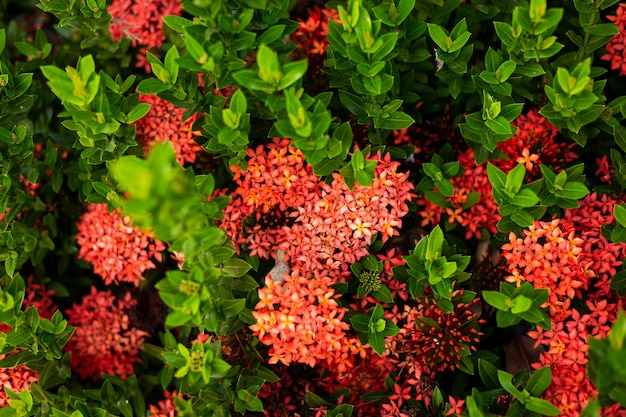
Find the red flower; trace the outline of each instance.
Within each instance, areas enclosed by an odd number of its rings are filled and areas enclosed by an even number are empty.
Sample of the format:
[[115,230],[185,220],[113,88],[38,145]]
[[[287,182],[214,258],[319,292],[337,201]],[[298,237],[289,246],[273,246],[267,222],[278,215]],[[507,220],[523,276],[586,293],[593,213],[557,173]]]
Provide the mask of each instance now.
[[620,3],[616,11],[616,15],[608,15],[607,19],[617,25],[619,29],[619,33],[612,38],[605,47],[607,54],[600,57],[603,60],[611,62],[611,69],[615,70],[620,69],[620,75],[626,75],[626,47],[626,3]]
[[155,405],[151,404],[149,405],[150,417],[174,417],[178,415],[176,407],[174,403],[174,397],[181,396],[176,391],[172,391],[164,390],[164,399],[160,401]]
[[[30,382],[37,382],[38,378],[38,373],[29,369],[23,365],[19,365],[12,368],[0,368],[0,408],[4,408],[8,406],[9,398],[5,390],[6,387],[18,393],[24,390],[30,390]],[[5,355],[0,355],[0,360],[4,359]]]
[[129,318],[125,311],[137,302],[131,299],[130,293],[126,293],[125,298],[116,300],[115,296],[109,291],[98,291],[92,286],[90,294],[84,296],[80,305],[74,304],[66,313],[69,325],[74,326],[76,330],[66,346],[66,350],[72,351],[71,362],[71,368],[83,378],[90,378],[96,381],[104,373],[112,374],[125,378],[133,374],[133,364],[141,362],[139,353],[143,348],[143,342],[148,333],[129,326]]
[[140,97],[140,102],[150,104],[151,108],[147,115],[136,122],[136,137],[143,147],[144,152],[148,152],[155,143],[161,143],[169,140],[174,148],[177,160],[182,165],[189,163],[195,163],[198,152],[203,152],[203,148],[196,143],[194,139],[202,134],[193,130],[192,125],[199,115],[195,114],[186,120],[182,120],[185,109],[177,107],[171,103],[164,100],[155,95],[141,95]]
[[106,204],[90,204],[77,225],[79,232],[76,237],[77,242],[80,248],[78,256],[93,264],[95,273],[101,276],[106,284],[125,282],[130,282],[137,286],[145,270],[155,268],[152,258],[161,261],[161,251],[165,250],[165,245],[147,233],[132,226],[129,217],[120,215],[119,208],[109,214]]
[[350,349],[343,341],[348,338],[345,333],[351,326],[342,320],[347,308],[339,308],[336,298],[338,297],[330,286],[332,282],[328,277],[312,279],[302,275],[295,268],[290,275],[284,275],[285,282],[274,282],[269,275],[266,279],[266,287],[258,290],[259,300],[252,314],[258,322],[249,327],[264,345],[270,346],[270,364],[280,362],[287,365],[293,362],[305,363],[312,367],[320,362],[331,364],[333,368],[341,373],[350,364],[343,361],[344,354]]
[[248,171],[233,166],[234,180],[240,185],[231,195],[231,203],[225,210],[221,227],[227,231],[237,248],[245,244],[250,253],[264,258],[275,257],[279,250],[285,254],[285,262],[307,275],[332,277],[335,281],[351,275],[347,266],[367,255],[371,235],[380,233],[383,242],[398,234],[402,217],[408,213],[408,202],[412,197],[413,186],[406,173],[398,172],[399,163],[390,161],[390,157],[377,155],[370,158],[378,162],[371,186],[356,185],[350,190],[341,175],[334,173],[332,184],[322,183],[305,162],[303,154],[291,146],[289,140],[276,139],[267,147],[259,146],[256,151],[248,149]]

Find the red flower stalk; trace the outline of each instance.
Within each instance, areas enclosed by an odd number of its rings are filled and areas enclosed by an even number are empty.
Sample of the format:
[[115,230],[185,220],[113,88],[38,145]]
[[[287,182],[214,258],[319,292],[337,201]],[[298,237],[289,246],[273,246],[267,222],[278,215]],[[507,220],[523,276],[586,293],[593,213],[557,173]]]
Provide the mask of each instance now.
[[79,232],[76,237],[77,242],[80,248],[78,256],[92,264],[95,273],[101,276],[106,284],[125,282],[130,282],[137,286],[145,270],[155,268],[152,258],[161,261],[161,253],[165,248],[164,244],[147,233],[131,225],[130,218],[126,216],[122,217],[118,208],[109,214],[107,204],[90,204],[77,225]]
[[69,325],[74,326],[76,330],[66,346],[66,350],[72,352],[71,363],[71,368],[83,378],[89,378],[96,380],[106,373],[119,376],[125,378],[133,374],[133,364],[142,362],[138,354],[143,348],[143,342],[148,333],[138,329],[130,327],[129,320],[126,310],[132,307],[136,302],[131,297],[130,293],[126,293],[124,299],[118,299],[109,291],[98,291],[92,286],[90,294],[84,296],[80,305],[74,304],[66,313]]
[[139,102],[151,104],[151,108],[147,115],[136,122],[136,137],[146,153],[157,143],[161,143],[169,140],[175,151],[177,161],[182,165],[195,162],[198,153],[204,151],[202,147],[197,144],[194,139],[202,135],[199,131],[194,131],[192,125],[199,115],[195,114],[186,120],[182,120],[185,109],[177,107],[171,103],[162,99],[155,95],[147,95],[141,94]]

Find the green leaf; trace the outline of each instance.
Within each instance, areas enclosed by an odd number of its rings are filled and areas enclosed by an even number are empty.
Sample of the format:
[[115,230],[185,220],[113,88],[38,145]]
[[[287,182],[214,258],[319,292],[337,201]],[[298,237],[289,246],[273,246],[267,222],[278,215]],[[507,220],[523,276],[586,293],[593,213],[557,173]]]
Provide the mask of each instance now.
[[611,279],[610,284],[610,288],[617,291],[621,290],[625,288],[626,288],[626,271],[622,270],[623,271],[618,271]]
[[510,394],[518,400],[523,404],[527,401],[527,397],[520,391],[516,388],[512,382],[513,375],[504,371],[497,369],[498,380],[503,388]]
[[554,193],[556,197],[576,200],[580,200],[589,194],[589,190],[583,183],[577,182],[567,182],[561,190],[556,189]]
[[0,30],[0,55],[3,52],[6,45],[6,32],[4,28],[3,28],[1,29]]
[[245,299],[243,298],[238,299],[222,300],[220,303],[220,310],[225,318],[229,319],[235,317],[245,309]]
[[533,411],[543,416],[558,416],[562,414],[562,411],[557,407],[548,401],[539,398],[531,397],[523,404],[529,411]]
[[528,227],[533,225],[534,223],[534,219],[530,214],[525,211],[519,211],[514,213],[510,216],[512,221],[519,226],[524,227]]
[[491,305],[499,310],[508,311],[511,307],[507,304],[510,303],[510,298],[507,296],[497,291],[483,291],[482,294],[484,301]]
[[381,286],[378,290],[374,291],[371,292],[371,295],[378,300],[382,302],[389,303],[394,303],[394,300],[392,295],[389,289],[385,286],[381,284]]
[[377,332],[371,333],[372,332],[368,333],[368,342],[373,350],[381,356],[385,349],[384,336],[380,333]]
[[139,83],[137,87],[137,91],[143,94],[157,94],[167,90],[171,88],[171,84],[167,84],[163,82],[156,78],[148,78],[143,80]]
[[234,277],[240,277],[244,275],[251,269],[251,265],[242,259],[238,258],[231,258],[223,264],[222,270],[224,275]]
[[279,83],[277,88],[280,90],[284,89],[290,86],[303,77],[307,70],[308,66],[308,60],[298,60],[300,61],[291,62],[284,65],[282,69],[284,73]]
[[505,82],[513,73],[517,67],[517,66],[513,60],[507,60],[501,64],[495,72],[497,78],[499,82]]
[[145,116],[151,109],[151,105],[147,103],[139,103],[127,114],[126,119],[126,124],[131,124],[135,122]]
[[428,240],[426,250],[426,260],[433,260],[437,258],[441,255],[441,251],[444,240],[443,233],[438,224],[431,232],[428,237]]
[[613,209],[613,213],[617,223],[625,227],[626,227],[626,206],[624,206],[624,203],[622,203],[618,205],[614,205]]
[[179,53],[175,45],[173,45],[166,54],[164,62],[165,68],[170,75],[170,82],[174,84],[177,81],[179,69],[179,65],[177,61],[180,57]]
[[522,188],[515,196],[511,201],[511,204],[521,207],[527,208],[536,206],[535,205],[540,202],[538,197],[531,189],[527,188]]
[[483,382],[487,388],[492,389],[498,388],[500,385],[498,380],[497,369],[493,364],[488,361],[484,359],[478,358],[478,366],[479,374]]
[[415,121],[412,117],[405,113],[401,111],[396,111],[391,113],[388,117],[375,120],[375,127],[381,129],[395,130],[399,130],[407,128],[411,126]]
[[528,298],[523,295],[519,295],[512,300],[514,304],[510,311],[514,314],[519,314],[525,312],[529,310],[532,304],[532,300]]
[[172,29],[178,32],[183,33],[185,32],[185,28],[193,25],[193,22],[185,18],[179,16],[173,15],[162,16],[162,18],[165,24]]
[[587,33],[591,35],[600,36],[611,36],[615,35],[619,33],[619,28],[616,24],[610,23],[601,23],[583,27],[583,30]]
[[541,395],[548,387],[551,381],[552,377],[551,370],[549,366],[545,366],[533,372],[529,380],[526,385],[526,389],[530,392],[530,394],[537,397]]
[[358,314],[356,315],[351,317],[350,320],[350,324],[351,322],[353,328],[358,332],[364,333],[368,333],[369,331],[369,325],[370,319],[367,315],[363,314]]
[[506,189],[505,184],[507,180],[507,175],[502,171],[494,165],[488,162],[487,169],[488,178],[494,190],[502,190]]
[[394,23],[399,26],[410,14],[413,10],[416,4],[416,0],[400,0],[397,5],[397,10],[398,16]]
[[432,39],[437,45],[441,49],[446,52],[448,52],[449,45],[448,44],[448,40],[452,41],[451,39],[443,28],[436,24],[428,23],[427,26],[429,34]]
[[126,156],[110,163],[109,168],[115,178],[118,182],[122,189],[129,192],[132,197],[142,200],[146,199],[150,197],[153,184],[153,173],[146,161],[132,156]]
[[306,391],[306,403],[309,407],[316,408],[325,406],[326,407],[333,406],[333,404],[327,401],[318,395],[310,391]]
[[519,191],[522,185],[524,178],[526,170],[524,164],[519,164],[513,168],[507,175],[505,185],[505,189],[515,194]]

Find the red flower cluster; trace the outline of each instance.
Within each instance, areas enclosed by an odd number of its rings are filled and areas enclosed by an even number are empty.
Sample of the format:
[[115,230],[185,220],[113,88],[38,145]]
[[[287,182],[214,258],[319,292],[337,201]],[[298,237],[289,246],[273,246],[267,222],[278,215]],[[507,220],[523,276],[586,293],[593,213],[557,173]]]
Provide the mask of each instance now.
[[[421,226],[438,224],[443,217],[450,223],[456,223],[465,228],[467,240],[472,237],[481,238],[483,229],[492,234],[497,232],[496,225],[500,218],[497,205],[492,196],[492,188],[488,178],[485,164],[478,165],[474,162],[474,151],[470,149],[459,155],[458,161],[465,170],[462,175],[450,181],[454,186],[454,195],[446,199],[449,207],[441,207],[425,199],[418,200],[418,204],[425,207],[418,213],[422,218]],[[508,159],[502,159],[492,162],[506,173],[519,163],[523,163],[531,174],[529,178],[541,178],[540,163],[555,166],[574,160],[577,156],[571,151],[575,144],[562,144],[556,140],[559,130],[551,124],[535,110],[531,110],[525,115],[521,115],[511,124],[517,127],[516,134],[508,140],[498,144],[498,149],[506,155]],[[468,207],[466,204],[471,193],[477,193],[481,195],[476,203]]]
[[[29,369],[24,365],[19,365],[12,368],[0,368],[0,408],[7,407],[9,398],[5,391],[5,387],[19,393],[24,389],[29,390],[31,382],[37,382],[38,378],[38,373]],[[54,294],[54,290],[46,290],[44,285],[33,281],[33,277],[29,276],[28,283],[23,303],[24,309],[34,306],[41,317],[50,319],[56,308],[51,296]],[[0,323],[0,332],[6,333],[12,328],[4,323]],[[7,355],[1,354],[0,360],[4,359]]]
[[[23,365],[19,365],[12,368],[0,368],[0,408],[4,408],[8,406],[9,398],[5,390],[7,388],[19,393],[23,390],[30,390],[30,382],[37,382],[38,378],[38,373],[29,369]],[[6,355],[0,355],[0,360],[4,359]]]
[[[481,238],[483,229],[492,234],[497,232],[496,225],[500,218],[497,205],[492,196],[492,188],[488,178],[485,164],[478,165],[475,163],[473,150],[469,149],[459,156],[458,161],[465,170],[461,176],[452,179],[451,182],[454,187],[454,194],[447,199],[449,207],[441,207],[424,198],[416,202],[420,205],[425,207],[418,213],[422,217],[421,226],[437,225],[441,220],[446,215],[448,223],[456,223],[464,227],[466,231],[465,237],[468,239],[473,237]],[[477,193],[481,196],[476,203],[468,207],[465,206],[471,193]]]
[[174,401],[174,397],[179,396],[176,391],[172,391],[164,390],[164,399],[160,401],[155,405],[150,403],[149,408],[150,416],[155,417],[175,417],[178,413]]
[[[549,303],[552,329],[547,331],[538,328],[528,334],[537,341],[535,346],[546,345],[546,351],[540,355],[540,361],[535,367],[550,366],[553,374],[552,384],[543,395],[562,410],[564,416],[577,416],[590,398],[598,393],[589,380],[586,371],[588,344],[588,336],[603,337],[607,335],[621,305],[621,299],[609,288],[610,280],[622,263],[626,250],[626,244],[609,242],[601,235],[600,226],[613,222],[612,208],[618,201],[605,195],[601,197],[594,192],[581,201],[579,208],[564,211],[563,218],[547,222],[537,222],[525,232],[522,238],[510,235],[510,243],[502,247],[510,276],[506,279],[511,282],[529,281],[537,288],[547,288],[550,294]],[[626,410],[614,407],[604,410],[604,415],[626,415]]]
[[587,290],[589,279],[595,275],[589,268],[589,263],[581,256],[583,239],[577,237],[572,225],[565,222],[560,226],[560,220],[556,219],[551,222],[537,222],[523,232],[525,238],[517,238],[512,231],[509,235],[509,243],[502,246],[503,255],[506,260],[509,273],[505,280],[519,285],[523,280],[531,283],[537,288],[548,288],[549,297],[550,315],[556,321],[561,321],[570,315],[569,308],[573,299],[582,297],[581,291]]
[[119,208],[109,214],[107,204],[90,204],[77,225],[79,232],[76,237],[77,242],[80,248],[78,256],[93,264],[94,272],[102,277],[106,285],[113,283],[128,282],[138,285],[139,280],[143,279],[142,275],[145,270],[155,268],[152,258],[161,261],[161,253],[165,248],[164,244],[147,233],[131,225],[131,219],[127,216],[121,217]]
[[150,104],[151,108],[147,115],[136,122],[136,137],[146,153],[150,150],[155,143],[161,143],[169,140],[174,148],[177,160],[182,165],[195,162],[198,153],[203,151],[203,148],[198,145],[194,139],[202,134],[197,131],[193,131],[192,125],[199,115],[194,113],[188,120],[183,120],[183,116],[185,109],[177,107],[171,103],[162,99],[155,95],[148,95],[140,94],[140,102]]
[[28,284],[23,302],[24,309],[34,306],[38,312],[39,316],[47,319],[51,319],[53,314],[58,309],[51,297],[56,293],[53,289],[47,289],[43,283],[33,282],[33,276],[31,275],[28,280]]
[[293,33],[292,38],[309,58],[315,59],[320,56],[325,57],[328,44],[327,33],[328,35],[328,21],[333,20],[338,23],[340,23],[338,12],[335,10],[316,6],[308,10],[308,17],[306,21],[298,18],[300,25],[297,31]]
[[289,146],[290,141],[275,139],[267,151],[261,146],[254,151],[248,150],[249,159],[247,172],[232,166],[238,187],[232,194],[231,204],[225,210],[222,225],[236,245],[246,244],[251,254],[263,257],[276,256],[276,251],[280,250],[286,255],[284,260],[292,267],[298,268],[304,274],[318,276],[330,276],[335,280],[351,275],[348,266],[367,255],[371,237],[374,233],[381,233],[383,242],[398,234],[397,228],[401,227],[401,218],[408,213],[407,203],[412,197],[413,184],[408,181],[408,175],[397,171],[399,163],[391,161],[389,155],[371,157],[379,163],[371,186],[356,185],[351,191],[341,176],[335,173],[331,184],[322,183],[305,163],[302,152]]
[[616,24],[619,28],[619,33],[614,36],[608,43],[605,48],[608,53],[600,57],[603,60],[611,62],[611,69],[616,70],[620,69],[620,75],[626,75],[626,3],[620,3],[616,11],[616,15],[607,15],[607,19]]
[[89,295],[84,296],[80,305],[73,304],[72,308],[67,310],[68,323],[76,328],[74,334],[67,344],[65,349],[71,352],[71,368],[83,378],[89,378],[96,380],[106,373],[119,376],[125,378],[133,374],[133,364],[141,362],[139,353],[142,349],[144,340],[148,333],[130,326],[126,310],[137,304],[127,292],[124,299],[118,299],[109,291],[99,291],[93,286]]
[[133,46],[140,46],[145,47],[138,56],[138,67],[147,66],[145,55],[145,50],[152,48],[160,48],[166,39],[163,29],[163,24],[162,17],[169,15],[180,15],[183,9],[181,0],[150,0],[146,1],[130,0],[115,0],[106,8],[112,17],[111,23],[109,29],[112,38],[118,41],[123,37],[131,40]]
[[436,372],[458,369],[464,357],[475,351],[482,334],[478,329],[481,322],[476,314],[470,308],[480,300],[476,298],[469,304],[462,303],[463,289],[452,295],[452,302],[456,304],[454,312],[444,313],[435,302],[431,296],[424,297],[418,309],[419,315],[413,317],[413,324],[403,327],[406,331],[401,333],[395,349],[398,354],[406,353],[409,357],[419,357],[425,370],[430,370],[433,377]]
[[359,352],[358,343],[346,343],[345,340],[350,338],[344,334],[351,326],[342,320],[347,309],[338,306],[334,289],[330,287],[332,280],[327,277],[318,277],[314,279],[301,275],[296,268],[290,275],[284,274],[285,283],[272,281],[271,277],[266,277],[266,287],[258,290],[259,300],[252,314],[258,322],[249,327],[264,345],[270,346],[270,365],[279,362],[288,365],[293,362],[304,363],[312,367],[321,362],[340,372],[346,367],[344,359]]
[[520,116],[511,124],[518,129],[513,137],[498,144],[497,148],[507,156],[509,160],[499,160],[494,163],[505,172],[509,171],[519,163],[525,164],[526,168],[530,173],[530,178],[537,179],[542,176],[539,164],[543,164],[556,168],[567,162],[575,160],[578,156],[572,151],[576,145],[573,141],[561,142],[556,139],[560,131],[534,109]]

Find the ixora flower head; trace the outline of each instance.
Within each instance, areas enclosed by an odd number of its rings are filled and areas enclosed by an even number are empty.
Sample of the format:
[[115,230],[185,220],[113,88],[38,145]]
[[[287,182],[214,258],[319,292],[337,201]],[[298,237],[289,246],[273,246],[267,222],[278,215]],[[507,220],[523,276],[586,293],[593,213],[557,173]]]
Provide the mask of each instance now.
[[80,248],[78,256],[93,264],[94,272],[103,278],[105,284],[128,282],[137,285],[145,270],[155,268],[152,258],[161,261],[161,253],[165,248],[164,244],[150,235],[137,228],[132,226],[129,217],[121,215],[118,208],[109,214],[107,204],[90,204],[77,225],[79,232],[76,237],[77,242]]
[[[37,382],[38,378],[38,373],[29,369],[23,365],[19,365],[11,368],[0,368],[0,409],[7,407],[10,399],[8,390],[18,393],[24,390],[30,390],[30,383]],[[4,359],[5,355],[0,355],[0,360]]]
[[257,322],[249,327],[264,345],[270,346],[269,355],[269,363],[281,362],[286,365],[296,362],[303,363],[313,366],[320,362],[333,363],[335,358],[340,358],[343,350],[347,349],[348,336],[344,333],[351,327],[342,320],[348,309],[339,307],[331,279],[327,277],[308,277],[300,274],[300,270],[294,269],[290,275],[284,274],[284,282],[275,282],[268,276],[265,281],[266,286],[258,290],[259,301],[252,313]]
[[165,36],[162,29],[163,25],[162,17],[169,15],[179,15],[182,11],[182,1],[178,0],[149,0],[145,1],[133,0],[114,0],[107,9],[112,18],[111,24],[109,29],[111,35],[114,39],[119,41],[122,37],[131,39],[133,46],[142,45],[149,48],[156,47],[161,47],[165,40]]
[[195,142],[194,138],[198,137],[202,134],[191,127],[198,117],[197,113],[184,120],[185,109],[177,107],[173,104],[154,95],[148,95],[140,94],[140,102],[150,104],[151,108],[147,114],[136,122],[136,137],[146,153],[157,143],[162,143],[169,140],[174,148],[177,161],[182,165],[195,163],[198,154],[205,151]]
[[125,378],[133,374],[133,364],[141,362],[139,353],[143,348],[143,342],[148,333],[131,326],[127,310],[137,303],[128,292],[123,299],[118,299],[109,291],[99,291],[93,286],[90,293],[83,297],[81,304],[74,304],[66,313],[70,325],[75,327],[75,333],[66,345],[66,349],[72,353],[71,362],[72,369],[83,378],[99,379],[105,373],[119,376]]
[[369,158],[377,162],[372,183],[368,186],[356,184],[351,190],[342,175],[335,173],[330,184],[321,181],[306,163],[302,152],[292,147],[290,141],[277,139],[266,147],[260,146],[254,151],[248,150],[249,159],[247,172],[234,166],[235,180],[239,186],[231,195],[231,202],[225,211],[221,227],[225,228],[238,249],[245,244],[252,255],[258,255],[265,258],[272,256],[279,250],[286,255],[284,260],[291,266],[312,275],[328,275],[337,280],[351,275],[348,266],[367,255],[372,236],[378,233],[384,242],[399,234],[398,230],[402,225],[401,218],[408,214],[408,203],[412,197],[413,184],[409,182],[407,173],[399,172],[399,162],[392,162],[389,155],[382,156],[378,154]]

